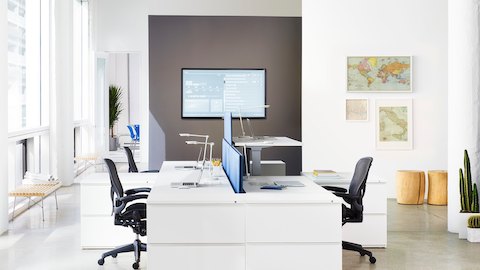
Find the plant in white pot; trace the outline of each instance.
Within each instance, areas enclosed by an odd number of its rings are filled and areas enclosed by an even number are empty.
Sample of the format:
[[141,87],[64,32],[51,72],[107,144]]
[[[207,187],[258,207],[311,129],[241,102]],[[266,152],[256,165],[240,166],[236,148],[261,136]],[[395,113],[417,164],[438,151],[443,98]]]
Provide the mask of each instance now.
[[479,206],[477,186],[475,182],[472,189],[472,181],[470,161],[467,150],[464,150],[464,172],[460,167],[459,171],[460,185],[460,202],[461,207],[459,223],[459,239],[467,239],[467,230],[466,225],[468,218],[474,214],[471,213],[479,213]]
[[116,151],[118,147],[118,137],[114,135],[114,125],[118,120],[119,116],[123,109],[121,103],[122,91],[121,87],[114,85],[110,85],[109,88],[109,127],[110,131],[109,148],[110,151]]
[[467,236],[467,240],[470,242],[480,242],[480,215],[473,215],[468,218]]

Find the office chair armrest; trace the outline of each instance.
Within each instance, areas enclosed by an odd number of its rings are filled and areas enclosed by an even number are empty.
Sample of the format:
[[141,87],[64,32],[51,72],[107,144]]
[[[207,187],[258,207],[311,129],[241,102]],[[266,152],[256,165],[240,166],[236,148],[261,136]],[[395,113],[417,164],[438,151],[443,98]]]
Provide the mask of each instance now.
[[151,191],[151,188],[145,187],[141,187],[139,188],[135,188],[127,190],[125,192],[126,195],[130,195],[135,194],[141,192],[147,192],[147,193]]
[[349,203],[354,200],[356,200],[361,198],[360,196],[356,196],[346,193],[337,192],[333,192],[333,194],[344,199]]
[[333,186],[321,186],[327,190],[337,192],[346,193],[347,191],[347,189],[339,187]]
[[159,170],[147,170],[146,171],[142,171],[139,173],[159,173]]
[[136,194],[134,195],[129,195],[119,198],[118,201],[122,203],[127,203],[135,200],[142,199],[146,199],[148,198],[148,194]]

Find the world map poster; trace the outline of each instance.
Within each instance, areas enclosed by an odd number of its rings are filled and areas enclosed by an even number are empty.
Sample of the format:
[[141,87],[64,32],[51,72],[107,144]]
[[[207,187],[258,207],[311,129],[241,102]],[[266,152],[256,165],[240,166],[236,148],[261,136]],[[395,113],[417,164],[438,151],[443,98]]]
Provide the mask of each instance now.
[[352,92],[412,92],[411,81],[411,67],[412,63],[410,56],[360,56],[356,57],[347,57],[347,91]]

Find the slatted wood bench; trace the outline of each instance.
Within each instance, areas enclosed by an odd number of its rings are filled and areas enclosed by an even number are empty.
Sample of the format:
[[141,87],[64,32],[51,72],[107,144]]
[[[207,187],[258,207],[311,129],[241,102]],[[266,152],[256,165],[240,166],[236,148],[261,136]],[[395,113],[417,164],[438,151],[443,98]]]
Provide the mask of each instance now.
[[14,204],[13,208],[12,221],[15,216],[16,197],[28,197],[29,201],[28,210],[30,207],[30,203],[31,197],[39,197],[41,202],[42,214],[42,219],[44,222],[44,211],[43,200],[51,194],[54,193],[55,196],[56,208],[58,211],[58,204],[56,192],[62,185],[61,181],[55,180],[57,181],[49,181],[44,183],[40,183],[24,184],[16,188],[12,191],[8,195],[14,197]]

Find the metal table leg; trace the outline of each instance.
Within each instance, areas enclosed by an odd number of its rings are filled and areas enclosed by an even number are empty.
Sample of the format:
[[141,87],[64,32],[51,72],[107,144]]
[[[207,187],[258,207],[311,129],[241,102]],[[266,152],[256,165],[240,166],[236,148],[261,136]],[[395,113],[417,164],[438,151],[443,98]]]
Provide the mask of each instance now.
[[261,168],[261,154],[262,148],[260,147],[252,147],[251,150],[252,165],[251,170],[251,175],[258,176],[262,175]]

